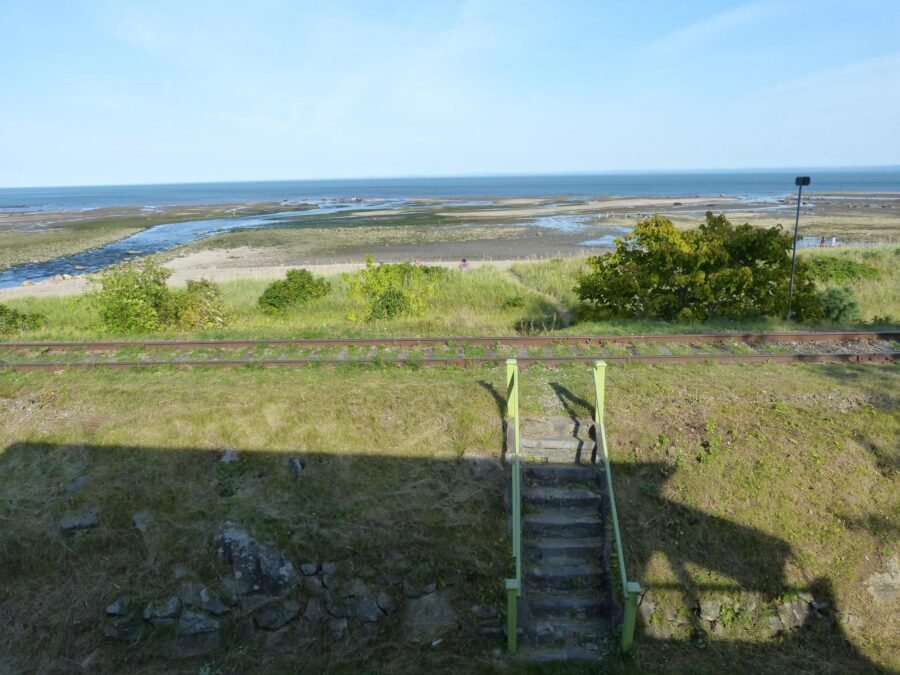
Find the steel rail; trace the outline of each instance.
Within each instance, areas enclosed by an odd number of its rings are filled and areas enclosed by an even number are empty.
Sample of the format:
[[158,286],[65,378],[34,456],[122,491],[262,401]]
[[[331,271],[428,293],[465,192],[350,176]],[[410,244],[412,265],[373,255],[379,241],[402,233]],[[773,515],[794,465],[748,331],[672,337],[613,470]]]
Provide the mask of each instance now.
[[900,330],[870,331],[776,332],[711,333],[707,334],[582,335],[498,336],[395,337],[371,338],[297,338],[254,340],[236,339],[59,342],[0,342],[0,349],[47,351],[107,351],[123,349],[191,349],[212,348],[229,349],[275,347],[321,348],[326,347],[366,347],[379,346],[405,348],[447,345],[470,346],[518,346],[593,345],[640,343],[710,343],[731,341],[744,343],[835,342],[874,340],[900,340]]
[[[506,362],[505,356],[397,358],[393,359],[367,357],[357,358],[244,359],[198,360],[94,361],[52,362],[0,362],[0,370],[18,370],[25,371],[79,369],[127,369],[157,367],[195,368],[210,367],[218,368],[257,367],[264,368],[353,365],[436,366],[476,366]],[[788,354],[712,354],[603,356],[603,361],[616,363],[683,364],[708,362],[727,363],[846,363],[887,364],[900,360],[900,350],[891,352]],[[553,365],[596,362],[597,356],[521,356],[516,359],[523,368],[536,364]]]

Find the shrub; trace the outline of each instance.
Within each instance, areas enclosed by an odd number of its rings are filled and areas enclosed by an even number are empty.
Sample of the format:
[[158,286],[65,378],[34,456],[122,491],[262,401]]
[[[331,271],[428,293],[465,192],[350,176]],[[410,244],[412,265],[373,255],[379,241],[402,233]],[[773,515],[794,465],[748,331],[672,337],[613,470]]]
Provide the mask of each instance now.
[[0,335],[5,336],[15,334],[21,331],[25,331],[34,329],[44,324],[45,318],[41,315],[24,313],[2,304],[0,304]]
[[819,256],[811,256],[807,261],[811,278],[815,280],[824,282],[841,283],[858,280],[874,280],[880,278],[881,274],[879,270],[869,265],[844,258],[833,256],[821,255]]
[[859,305],[848,288],[828,288],[820,293],[823,308],[824,316],[827,320],[837,323],[852,323],[858,321],[860,317],[860,310]]
[[[357,274],[344,274],[343,277],[347,283],[349,296],[365,307],[363,319],[368,320],[386,319],[401,316],[420,316],[426,308],[428,299],[434,295],[436,281],[446,275],[446,270],[438,267],[416,266],[409,263],[375,265],[370,255],[366,261],[366,267]],[[359,319],[357,315],[352,315],[350,319]]]
[[[791,239],[778,228],[759,229],[746,224],[734,227],[723,215],[707,212],[705,223],[695,230],[680,231],[666,218],[655,216],[638,223],[633,232],[623,239],[617,239],[615,252],[589,258],[591,272],[580,277],[575,291],[585,305],[578,316],[599,319],[616,317],[688,321],[706,321],[715,317],[744,318],[758,316],[781,316],[786,312],[791,264]],[[821,302],[804,262],[797,261],[792,312],[797,319],[816,319],[822,316]]]
[[91,302],[98,310],[102,324],[109,331],[119,333],[140,331],[151,332],[159,329],[163,324],[162,317],[170,303],[170,292],[165,282],[171,273],[150,257],[139,262],[135,261],[109,268],[90,280],[100,289],[91,295]]
[[202,279],[198,281],[188,281],[185,289],[171,292],[163,318],[163,324],[185,330],[222,327],[226,324],[227,313],[223,296],[219,286],[208,280]]
[[285,279],[276,281],[268,286],[258,300],[258,304],[264,311],[272,313],[286,310],[324,296],[330,292],[331,286],[329,282],[321,278],[315,278],[308,270],[302,269],[288,271]]
[[218,286],[209,280],[189,281],[184,290],[170,290],[165,283],[171,273],[151,257],[138,262],[130,262],[110,268],[91,280],[99,289],[90,295],[90,301],[99,311],[101,322],[106,330],[117,333],[138,332],[151,332],[166,328],[193,329],[219,327],[225,325],[226,317],[223,297]]

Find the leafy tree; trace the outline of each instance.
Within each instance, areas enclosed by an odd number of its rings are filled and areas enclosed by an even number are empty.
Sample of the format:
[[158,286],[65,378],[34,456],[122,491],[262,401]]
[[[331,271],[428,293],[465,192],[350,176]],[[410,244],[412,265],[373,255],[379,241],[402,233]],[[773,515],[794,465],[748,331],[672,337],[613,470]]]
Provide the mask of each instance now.
[[[366,260],[366,267],[355,275],[346,274],[342,275],[348,286],[348,294],[365,308],[364,320],[376,320],[404,316],[420,316],[426,308],[428,299],[434,295],[436,279],[447,272],[443,269],[434,267],[416,266],[409,263],[375,265],[370,255]],[[360,319],[355,314],[350,319]]]
[[306,269],[296,269],[287,271],[285,279],[276,281],[268,286],[258,300],[258,304],[265,312],[272,313],[280,312],[324,296],[330,292],[331,286],[329,282],[321,278],[316,278]]
[[[716,317],[743,318],[757,316],[780,316],[786,312],[791,261],[791,239],[778,227],[760,229],[747,224],[734,226],[721,214],[707,212],[705,223],[695,230],[678,231],[667,218],[657,216],[641,221],[627,237],[616,240],[616,251],[588,259],[593,271],[579,279],[576,292],[586,305],[583,314],[591,318],[629,317],[685,321],[705,321]],[[813,319],[822,317],[822,306],[804,262],[798,260],[794,284],[793,315],[799,319]]]

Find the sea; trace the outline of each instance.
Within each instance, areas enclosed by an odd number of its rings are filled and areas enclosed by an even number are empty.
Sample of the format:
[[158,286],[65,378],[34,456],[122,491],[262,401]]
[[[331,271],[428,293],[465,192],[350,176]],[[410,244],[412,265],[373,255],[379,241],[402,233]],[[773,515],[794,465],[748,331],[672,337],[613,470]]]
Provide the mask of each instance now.
[[[236,229],[277,227],[288,221],[314,224],[316,219],[349,210],[402,209],[422,200],[442,200],[457,205],[487,205],[494,199],[515,197],[561,199],[646,196],[673,197],[735,196],[756,208],[784,209],[780,201],[795,194],[794,178],[798,175],[809,175],[812,183],[805,192],[837,199],[866,199],[865,195],[894,193],[900,200],[900,167],[890,168],[839,170],[804,170],[552,175],[285,181],[77,187],[0,188],[0,226],[3,214],[92,210],[113,207],[139,207],[149,212],[164,206],[266,202],[303,205],[303,210],[292,211],[289,207],[276,214],[231,217],[155,225],[124,239],[97,248],[46,261],[28,263],[0,271],[0,289],[39,282],[57,275],[90,273],[135,257],[156,253],[212,235]],[[531,226],[579,233],[584,227],[585,216],[561,215],[535,218]],[[585,246],[606,248],[631,229],[629,224],[611,222],[602,237],[583,240]],[[802,238],[800,246],[818,246],[819,238]]]
[[677,197],[729,195],[754,200],[776,199],[795,193],[794,180],[797,175],[810,175],[812,184],[805,191],[816,193],[864,192],[869,193],[900,192],[900,167],[865,169],[798,169],[762,171],[745,171],[498,176],[470,177],[429,177],[212,183],[65,187],[0,188],[0,210],[50,210],[91,209],[120,206],[154,206],[231,203],[257,201],[291,201],[353,199],[411,200],[428,198],[469,199],[522,197],[536,198],[555,197],[668,196]]

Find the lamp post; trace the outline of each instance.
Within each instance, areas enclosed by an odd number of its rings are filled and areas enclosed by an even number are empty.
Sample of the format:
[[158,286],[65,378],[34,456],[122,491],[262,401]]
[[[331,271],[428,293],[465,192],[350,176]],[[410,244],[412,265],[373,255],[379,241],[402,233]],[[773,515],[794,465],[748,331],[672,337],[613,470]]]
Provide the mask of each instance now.
[[789,294],[787,314],[787,320],[791,320],[791,304],[793,291],[796,261],[796,257],[798,234],[799,220],[802,192],[802,187],[810,185],[810,177],[806,176],[799,176],[795,178],[795,185],[798,186],[798,192],[797,205],[793,243],[792,263],[789,290]]

